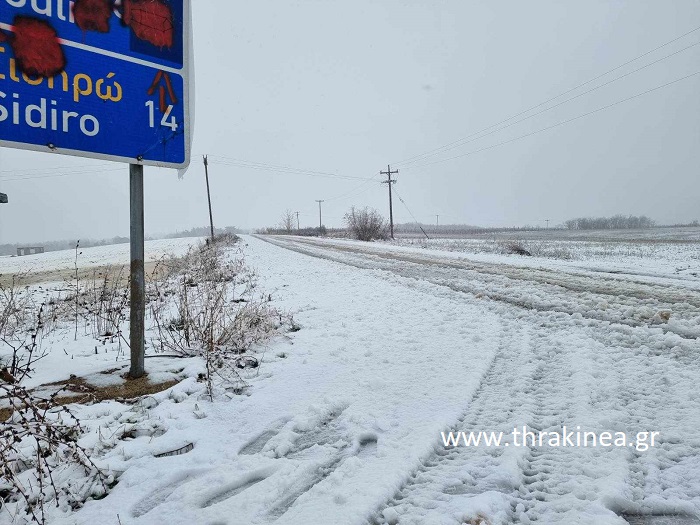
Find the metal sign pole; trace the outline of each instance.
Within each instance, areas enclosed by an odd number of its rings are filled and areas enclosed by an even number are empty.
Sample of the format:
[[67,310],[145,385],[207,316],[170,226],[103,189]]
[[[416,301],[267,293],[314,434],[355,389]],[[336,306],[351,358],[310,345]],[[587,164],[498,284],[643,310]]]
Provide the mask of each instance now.
[[130,250],[131,254],[130,277],[130,342],[131,364],[129,376],[134,379],[144,376],[145,332],[145,281],[144,258],[144,203],[143,180],[143,166],[138,164],[130,164]]

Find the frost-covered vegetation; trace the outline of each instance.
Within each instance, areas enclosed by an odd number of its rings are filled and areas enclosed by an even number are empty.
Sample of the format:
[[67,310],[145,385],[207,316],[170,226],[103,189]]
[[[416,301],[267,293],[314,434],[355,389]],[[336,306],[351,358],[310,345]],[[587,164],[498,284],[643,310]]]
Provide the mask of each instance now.
[[[291,317],[273,306],[271,295],[259,290],[255,272],[247,267],[235,236],[223,235],[216,242],[194,245],[182,256],[163,255],[147,272],[147,354],[160,360],[149,360],[150,377],[139,380],[127,380],[129,297],[128,272],[124,266],[81,268],[83,252],[78,243],[74,250],[74,265],[61,282],[36,284],[30,271],[0,276],[0,419],[3,423],[0,433],[0,500],[3,516],[17,523],[48,523],[49,508],[78,509],[88,500],[103,498],[119,480],[119,474],[103,456],[125,440],[133,439],[152,427],[143,413],[133,414],[128,405],[145,394],[153,394],[188,378],[194,383],[187,388],[202,400],[214,401],[245,392],[250,378],[258,373],[266,343],[279,332],[296,328]],[[99,425],[85,424],[87,406],[117,397],[127,404],[108,408],[109,418]],[[103,370],[107,359],[113,362],[109,370]],[[102,423],[112,430],[103,435]],[[81,371],[93,373],[80,378]]]

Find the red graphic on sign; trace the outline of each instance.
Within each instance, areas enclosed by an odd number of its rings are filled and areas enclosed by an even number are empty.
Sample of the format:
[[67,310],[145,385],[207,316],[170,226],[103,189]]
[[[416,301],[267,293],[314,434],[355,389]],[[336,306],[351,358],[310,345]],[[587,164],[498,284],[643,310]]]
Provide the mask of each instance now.
[[74,19],[77,26],[84,31],[95,31],[105,33],[109,32],[109,19],[111,18],[113,10],[111,0],[75,0],[72,10]]
[[165,114],[167,109],[166,98],[166,93],[173,105],[177,104],[178,100],[174,92],[169,74],[163,71],[159,71],[156,75],[151,85],[147,91],[148,95],[153,95],[158,88],[159,94],[159,105],[161,113]]
[[37,76],[52,77],[59,73],[65,68],[66,60],[58,39],[56,32],[47,22],[34,18],[23,16],[17,16],[14,20],[13,29],[14,37],[8,39],[13,50],[19,70],[28,75]]
[[171,47],[173,44],[174,33],[173,16],[170,7],[161,0],[124,0],[123,5],[123,22],[132,29],[137,37],[150,43],[158,47]]

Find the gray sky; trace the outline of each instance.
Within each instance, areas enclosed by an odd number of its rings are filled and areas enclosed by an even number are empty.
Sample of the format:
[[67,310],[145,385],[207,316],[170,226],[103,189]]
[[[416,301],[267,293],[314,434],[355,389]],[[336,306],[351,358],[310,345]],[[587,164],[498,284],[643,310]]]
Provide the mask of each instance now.
[[[700,3],[695,0],[463,1],[333,0],[265,1],[194,0],[196,119],[192,166],[183,181],[173,171],[146,167],[146,232],[153,233],[186,229],[208,223],[202,154],[209,153],[215,224],[250,228],[276,224],[285,208],[300,212],[302,226],[318,224],[316,199],[324,199],[324,224],[338,226],[350,205],[375,207],[387,215],[387,187],[376,182],[249,169],[230,159],[369,179],[390,162],[400,168],[395,188],[419,221],[463,222],[487,226],[556,223],[578,215],[645,214],[663,223],[686,222],[700,217],[700,75],[567,124],[486,151],[473,152],[536,131],[700,71],[700,44],[611,84],[516,125],[409,165],[402,161],[466,137],[570,89],[700,26]],[[101,161],[4,149],[0,151],[0,190],[10,195],[10,204],[0,205],[0,243],[128,235],[128,166]],[[557,103],[700,41],[698,31],[551,103]],[[407,222],[412,219],[399,199],[394,201],[395,221]]]

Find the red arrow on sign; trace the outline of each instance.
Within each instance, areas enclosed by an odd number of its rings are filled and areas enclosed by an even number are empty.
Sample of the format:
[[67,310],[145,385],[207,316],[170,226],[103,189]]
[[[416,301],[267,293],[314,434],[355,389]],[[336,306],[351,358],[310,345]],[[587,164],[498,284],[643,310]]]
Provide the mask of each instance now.
[[158,88],[159,94],[159,102],[161,113],[165,113],[167,109],[166,98],[166,93],[173,105],[177,104],[178,100],[174,92],[169,74],[161,70],[156,75],[151,85],[147,91],[148,95],[153,95]]

